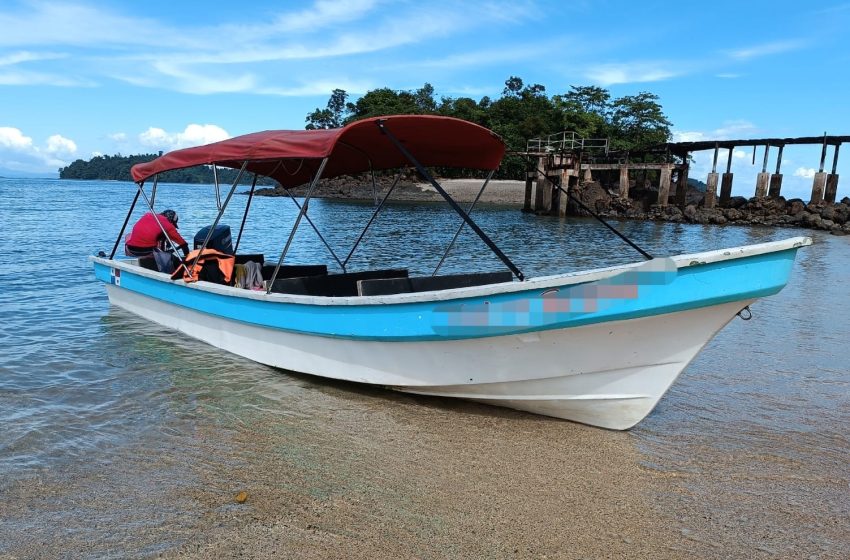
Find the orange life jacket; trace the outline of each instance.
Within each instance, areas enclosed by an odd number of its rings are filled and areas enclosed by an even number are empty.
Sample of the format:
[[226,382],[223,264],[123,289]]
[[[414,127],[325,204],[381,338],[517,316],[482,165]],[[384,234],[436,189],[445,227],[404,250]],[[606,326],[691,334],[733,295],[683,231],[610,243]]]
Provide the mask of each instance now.
[[203,251],[195,250],[189,253],[183,261],[185,268],[181,266],[176,269],[171,277],[174,281],[182,276],[185,282],[194,282],[200,280],[200,274],[204,264],[208,262],[212,262],[216,263],[224,279],[225,283],[229,285],[233,278],[233,273],[235,265],[235,256],[217,251],[212,249],[204,249]]

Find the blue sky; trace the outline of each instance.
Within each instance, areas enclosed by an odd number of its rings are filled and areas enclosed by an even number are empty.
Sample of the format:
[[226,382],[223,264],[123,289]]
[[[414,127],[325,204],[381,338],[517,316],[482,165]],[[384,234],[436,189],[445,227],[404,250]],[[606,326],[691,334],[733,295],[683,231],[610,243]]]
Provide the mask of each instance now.
[[[308,112],[325,105],[332,88],[344,88],[354,97],[378,86],[410,90],[431,82],[438,96],[497,97],[511,74],[546,86],[549,96],[567,91],[571,85],[600,85],[617,97],[647,91],[657,94],[678,139],[704,139],[811,136],[825,133],[850,135],[850,45],[850,2],[716,1],[709,3],[592,0],[565,2],[535,0],[405,1],[384,0],[195,2],[191,1],[3,0],[0,13],[0,175],[35,174],[54,177],[59,166],[95,154],[134,153],[173,149],[264,129],[302,129]],[[808,196],[812,173],[819,164],[820,148],[787,148],[783,159],[786,193]],[[754,174],[761,170],[762,152],[752,167],[752,150],[735,152],[736,192],[751,195]],[[704,180],[711,154],[699,154],[691,175]],[[841,161],[839,171],[850,181],[850,164]],[[850,195],[850,190],[839,185],[839,196]]]

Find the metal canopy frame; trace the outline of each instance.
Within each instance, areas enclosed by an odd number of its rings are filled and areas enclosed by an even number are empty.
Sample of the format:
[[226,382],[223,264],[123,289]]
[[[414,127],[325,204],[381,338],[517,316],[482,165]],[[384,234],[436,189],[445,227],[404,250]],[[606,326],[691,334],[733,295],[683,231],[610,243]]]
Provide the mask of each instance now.
[[[325,238],[307,214],[309,203],[314,194],[329,159],[328,155],[322,159],[312,179],[301,205],[287,188],[287,193],[299,211],[267,286],[266,294],[270,293],[302,220],[306,219],[314,231],[344,272],[354,253],[401,179],[401,171],[397,174],[390,188],[379,202],[376,176],[370,160],[369,167],[373,196],[376,207],[345,259],[341,261]],[[465,212],[430,173],[402,144],[387,128],[383,118],[375,121],[380,130],[402,154],[435,189],[462,219],[457,230],[432,274],[436,275],[453,247],[464,227],[468,225],[521,282],[525,279],[524,274],[498,247],[469,216],[495,173],[495,169],[491,169],[476,197]],[[217,165],[212,166],[216,199],[217,215],[191,264],[184,261],[180,264],[190,276],[197,266],[202,251],[206,249],[250,161],[245,160],[222,203]],[[137,183],[138,188],[109,258],[114,257],[138,200],[142,196],[151,212],[156,214],[153,206],[159,174],[154,176],[152,195],[149,199],[144,190],[144,180]],[[254,173],[247,201],[234,248],[234,252],[238,250],[257,184],[258,174]],[[158,221],[160,228],[174,251],[179,250]],[[300,158],[299,170],[304,163],[304,158]],[[277,165],[285,166],[282,159]]]
[[431,174],[404,146],[387,128],[384,119],[375,121],[379,128],[402,154],[405,158],[413,164],[417,170],[437,191],[461,217],[492,251],[514,274],[520,281],[524,281],[525,277],[523,273],[499,248],[443,188],[434,178]]

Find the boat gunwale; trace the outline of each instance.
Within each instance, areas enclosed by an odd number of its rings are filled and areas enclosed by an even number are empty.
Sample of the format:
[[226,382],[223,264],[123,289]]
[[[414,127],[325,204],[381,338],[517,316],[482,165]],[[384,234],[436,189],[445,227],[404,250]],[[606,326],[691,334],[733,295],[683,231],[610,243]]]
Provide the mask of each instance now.
[[[342,297],[301,295],[249,290],[202,281],[186,284],[182,279],[171,280],[169,275],[143,268],[133,263],[134,259],[110,259],[105,257],[91,256],[90,261],[111,268],[122,270],[155,280],[221,295],[277,303],[334,306],[360,306],[400,304],[443,301],[562,287],[601,280],[644,265],[646,261],[588,270],[531,278],[521,282],[509,282],[443,290],[371,296],[348,296]],[[777,241],[666,257],[672,260],[678,269],[686,268],[795,249],[812,244],[812,239],[804,235]]]

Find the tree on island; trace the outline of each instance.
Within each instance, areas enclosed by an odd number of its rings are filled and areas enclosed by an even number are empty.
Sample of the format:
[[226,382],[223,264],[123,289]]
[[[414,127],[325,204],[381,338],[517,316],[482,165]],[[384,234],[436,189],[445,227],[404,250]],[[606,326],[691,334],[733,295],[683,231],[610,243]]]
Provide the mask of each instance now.
[[[348,93],[339,88],[333,91],[325,109],[318,108],[306,116],[306,129],[336,128],[363,118],[396,114],[434,114],[454,117],[474,122],[491,129],[502,137],[511,151],[524,151],[529,139],[569,130],[584,138],[609,138],[610,149],[618,151],[640,151],[666,143],[670,138],[670,122],[664,114],[657,95],[645,92],[612,100],[609,90],[594,86],[571,86],[569,91],[548,98],[545,86],[538,84],[526,85],[520,77],[512,76],[506,80],[501,97],[495,100],[485,96],[478,101],[468,97],[435,99],[433,86],[427,82],[417,90],[410,91],[381,88],[369,91],[353,103],[348,101]],[[508,155],[503,161],[497,177],[519,179],[524,177],[526,163],[521,157]]]
[[[441,97],[436,100],[433,86],[427,82],[419,89],[410,91],[381,88],[369,91],[352,103],[346,90],[334,89],[324,109],[317,109],[306,116],[307,130],[337,128],[363,118],[396,114],[434,114],[454,117],[477,123],[494,131],[504,139],[510,151],[525,151],[527,140],[567,130],[574,131],[582,138],[609,138],[610,150],[636,152],[666,143],[670,138],[670,122],[664,114],[657,95],[648,92],[612,99],[609,90],[594,86],[571,86],[568,92],[548,97],[545,86],[538,84],[526,85],[520,77],[512,76],[506,80],[501,96],[494,100],[486,96],[477,101],[469,97]],[[88,161],[78,160],[59,170],[61,179],[117,180],[131,181],[130,169],[133,165],[155,159],[157,154],[97,156]],[[213,183],[212,169],[206,165],[165,173],[160,178],[161,182]],[[523,179],[527,164],[521,156],[507,155],[497,174],[498,178]],[[221,182],[233,181],[237,173],[233,170],[221,169],[218,176]],[[270,180],[262,178],[257,184],[275,184]],[[247,175],[242,181],[251,181]]]

